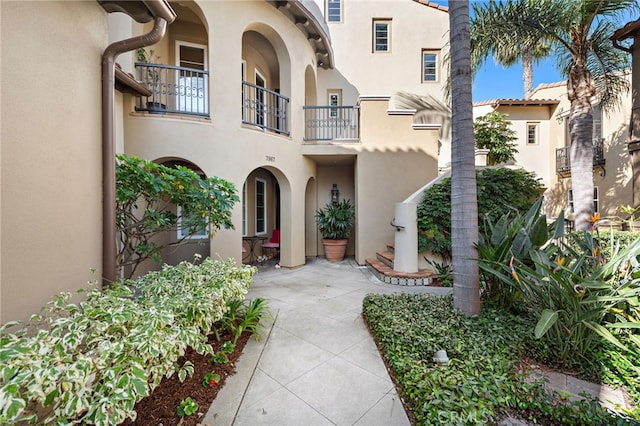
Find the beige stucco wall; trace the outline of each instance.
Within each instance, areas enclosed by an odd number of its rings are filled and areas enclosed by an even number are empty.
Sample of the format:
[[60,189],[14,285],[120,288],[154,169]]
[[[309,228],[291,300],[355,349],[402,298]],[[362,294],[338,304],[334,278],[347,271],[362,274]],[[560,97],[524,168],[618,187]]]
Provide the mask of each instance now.
[[[440,97],[442,84],[421,85],[421,47],[431,48],[443,45],[446,41],[441,37],[448,25],[447,13],[408,1],[391,8],[387,2],[362,2],[357,13],[366,15],[367,31],[358,35],[369,47],[343,64],[347,71],[370,55],[371,13],[394,15],[394,56],[386,55],[384,67],[376,65],[376,73],[357,73],[347,80],[336,55],[336,70],[317,70],[314,53],[304,33],[280,11],[267,2],[197,2],[203,21],[198,27],[207,30],[209,82],[210,120],[173,116],[153,116],[124,110],[125,151],[152,160],[178,158],[193,162],[209,176],[219,176],[234,182],[240,194],[244,181],[249,183],[247,198],[251,204],[254,173],[260,169],[271,171],[281,188],[281,266],[293,267],[303,264],[306,256],[324,255],[314,218],[314,211],[328,202],[332,183],[338,183],[342,198],[351,198],[357,208],[357,223],[351,236],[348,254],[354,254],[360,264],[393,241],[393,229],[387,224],[393,217],[394,203],[402,200],[437,175],[437,130],[414,130],[412,115],[395,115],[388,113],[388,99],[359,98],[362,88],[374,83],[372,75],[386,69],[388,77],[375,83],[380,90],[364,90],[391,94],[401,90]],[[361,103],[361,142],[335,143],[309,147],[303,140],[305,127],[303,109],[306,102],[326,105],[326,88],[339,89],[345,96],[344,105]],[[242,124],[240,66],[245,60],[247,80],[253,81],[254,68],[258,68],[267,79],[267,86],[290,98],[288,117],[291,135],[278,135]],[[242,208],[239,202],[232,214],[236,230],[221,230],[211,242],[211,256],[241,258],[242,236]],[[179,19],[176,28],[169,27],[168,37],[172,43],[158,43],[158,53],[173,58],[172,45],[190,31]],[[406,66],[396,66],[409,58],[417,65],[410,80],[404,74]],[[344,50],[350,40],[333,38],[333,46]],[[425,24],[433,30],[426,33],[409,31]],[[249,217],[249,235],[253,234],[253,219]],[[359,21],[351,21],[352,30],[360,25]],[[268,233],[276,225],[269,220]]]
[[413,115],[391,115],[387,112],[388,100],[384,99],[361,100],[361,131],[362,147],[359,151],[355,170],[357,215],[356,232],[358,236],[356,251],[356,261],[362,265],[367,258],[375,257],[376,251],[385,251],[386,245],[394,242],[394,230],[389,224],[394,217],[395,203],[401,202],[426,183],[436,178],[438,174],[438,130],[413,130]]
[[27,318],[60,291],[72,291],[100,276],[101,260],[101,164],[100,160],[101,128],[101,80],[100,59],[107,42],[106,14],[95,1],[71,2],[1,1],[2,64],[0,82],[2,88],[1,109],[1,199],[0,256],[1,322]]
[[[193,119],[182,117],[154,117],[125,111],[125,151],[148,159],[179,158],[193,162],[209,176],[218,176],[234,182],[240,196],[243,184],[255,170],[263,167],[273,173],[281,188],[282,234],[281,262],[283,266],[298,266],[305,262],[305,241],[300,236],[305,235],[305,188],[311,173],[306,162],[302,161],[299,145],[303,135],[303,110],[305,90],[304,73],[295,70],[304,70],[314,62],[314,54],[306,38],[291,22],[274,7],[264,2],[252,2],[249,8],[246,3],[228,2],[202,2],[201,7],[208,33],[209,56],[210,84],[209,95],[211,119]],[[260,59],[277,62],[280,75],[271,73],[266,77],[285,94],[290,93],[290,106],[291,136],[279,135],[242,125],[240,68],[243,55],[247,60],[248,76],[253,74],[253,66]],[[242,236],[242,208],[239,202],[232,213],[236,230],[221,230],[211,242],[211,256],[241,258]],[[246,31],[261,31],[261,36],[242,37]],[[264,49],[263,44],[267,39],[271,49]],[[269,234],[276,223],[269,222]],[[168,37],[172,38],[170,26]]]
[[[339,23],[327,23],[330,33],[335,54],[336,73],[320,72],[318,99],[326,99],[326,90],[337,87],[344,87],[343,97],[343,105],[354,105],[359,96],[383,95],[387,97],[400,90],[423,95],[429,94],[437,98],[442,98],[446,70],[442,65],[442,59],[446,52],[449,23],[447,12],[412,1],[399,1],[376,0],[372,1],[343,1],[343,21]],[[382,53],[372,53],[372,21],[378,18],[391,18],[391,51]],[[442,49],[440,56],[439,82],[421,83],[422,61],[422,49],[437,50]],[[316,0],[322,11],[326,8],[323,0]],[[347,81],[351,86],[343,84]]]
[[[570,145],[565,122],[568,116],[570,106],[567,98],[565,82],[540,86],[532,95],[532,99],[554,99],[560,102],[557,106],[499,106],[497,110],[508,115],[507,119],[513,123],[511,127],[516,133],[519,153],[515,155],[516,163],[540,177],[546,189],[544,211],[550,216],[557,216],[561,210],[568,210],[568,191],[571,187],[571,177],[563,178],[556,174],[556,149]],[[603,217],[614,217],[620,215],[619,206],[633,203],[633,193],[631,159],[627,151],[627,138],[631,107],[631,92],[622,97],[618,107],[602,114],[602,136],[604,140],[604,155],[606,163],[603,169],[595,169],[593,177],[594,185],[599,189],[599,211]],[[526,125],[530,122],[539,122],[539,143],[535,145],[526,145]],[[474,118],[494,110],[489,104],[474,107]]]

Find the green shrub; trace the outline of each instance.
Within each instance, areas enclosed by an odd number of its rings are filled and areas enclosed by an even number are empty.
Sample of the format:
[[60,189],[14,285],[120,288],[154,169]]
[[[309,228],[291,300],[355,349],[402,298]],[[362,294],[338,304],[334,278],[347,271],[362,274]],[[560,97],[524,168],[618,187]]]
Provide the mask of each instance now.
[[[536,320],[535,335],[541,340],[529,342],[531,356],[548,364],[577,369],[586,378],[613,385],[624,385],[637,405],[640,401],[640,327],[640,239],[635,233],[598,231],[595,223],[593,232],[581,231],[562,236],[563,218],[547,226],[545,217],[540,215],[537,203],[526,216],[502,217],[496,225],[489,223],[488,232],[478,243],[479,265],[486,279],[485,298],[499,304],[504,309],[529,315]],[[630,414],[640,420],[640,408]]]
[[0,424],[23,422],[64,424],[71,423],[106,425],[119,424],[127,418],[135,419],[134,405],[158,385],[163,377],[177,373],[181,380],[193,372],[193,365],[178,365],[178,360],[187,347],[193,347],[200,353],[213,353],[212,347],[206,343],[212,324],[224,316],[227,298],[243,298],[256,269],[247,267],[236,267],[233,261],[215,262],[208,259],[198,265],[185,263],[149,274],[128,285],[116,284],[102,291],[95,289],[86,291],[86,300],[76,305],[69,302],[72,295],[67,293],[58,296],[23,328],[11,334],[8,330],[17,323],[9,323],[1,328],[0,367]]
[[[451,296],[440,298],[427,295],[367,295],[363,303],[363,314],[381,352],[394,372],[403,399],[416,417],[418,425],[454,424],[459,425],[481,425],[492,424],[509,413],[515,413],[537,424],[595,425],[616,424],[628,424],[612,415],[592,400],[558,404],[562,396],[546,393],[539,382],[531,383],[518,373],[518,362],[527,349],[526,343],[532,339],[532,323],[525,319],[493,308],[486,308],[476,318],[468,318],[453,309]],[[436,365],[431,358],[437,350],[446,350],[450,359],[447,365]]]
[[[481,231],[486,217],[497,218],[506,213],[511,213],[527,211],[538,197],[541,187],[539,180],[535,178],[534,174],[521,169],[512,170],[508,168],[487,168],[477,171],[478,208],[479,222]],[[424,192],[423,197],[418,206],[418,248],[421,253],[427,251],[443,255],[446,259],[450,258],[451,248],[451,192],[450,177],[440,183],[433,185]]]

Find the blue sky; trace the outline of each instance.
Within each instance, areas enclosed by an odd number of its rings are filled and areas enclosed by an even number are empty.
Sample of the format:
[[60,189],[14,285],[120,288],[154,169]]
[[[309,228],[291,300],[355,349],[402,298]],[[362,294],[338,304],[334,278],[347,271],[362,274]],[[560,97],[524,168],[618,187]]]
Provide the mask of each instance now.
[[[478,72],[473,82],[472,98],[474,102],[498,98],[504,99],[509,98],[523,98],[524,92],[522,78],[522,68],[521,64],[506,68],[496,64],[489,58]],[[535,66],[533,74],[534,80],[534,88],[543,83],[551,83],[565,80],[557,69],[555,63],[555,58],[551,57],[541,61]],[[625,23],[638,17],[629,15],[621,20],[621,28]],[[437,3],[448,7],[449,0],[430,0]],[[484,1],[482,0],[471,0],[470,3],[477,1]]]

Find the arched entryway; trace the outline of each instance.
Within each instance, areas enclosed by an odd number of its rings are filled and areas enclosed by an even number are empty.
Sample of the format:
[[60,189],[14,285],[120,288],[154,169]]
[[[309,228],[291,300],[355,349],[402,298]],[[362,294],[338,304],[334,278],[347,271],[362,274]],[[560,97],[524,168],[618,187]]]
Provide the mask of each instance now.
[[279,259],[281,251],[282,217],[282,191],[278,178],[268,168],[260,167],[252,171],[245,180],[242,190],[242,215],[243,263],[252,264],[261,263],[269,259]]

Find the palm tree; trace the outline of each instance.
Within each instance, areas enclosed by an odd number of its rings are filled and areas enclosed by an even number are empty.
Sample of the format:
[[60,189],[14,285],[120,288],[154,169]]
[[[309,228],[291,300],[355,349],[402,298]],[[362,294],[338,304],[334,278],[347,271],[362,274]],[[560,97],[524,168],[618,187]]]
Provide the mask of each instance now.
[[593,139],[592,97],[597,96],[600,107],[605,110],[617,105],[621,96],[628,88],[628,83],[621,71],[628,67],[628,56],[614,48],[608,38],[618,26],[613,20],[632,8],[639,9],[637,0],[507,0],[498,2],[491,10],[491,16],[483,17],[483,34],[490,39],[547,40],[552,43],[559,68],[567,78],[567,92],[570,103],[569,126],[571,143],[570,158],[576,229],[586,230],[590,228],[589,220],[593,214]]
[[[511,34],[508,38],[498,31],[487,31],[494,21],[496,14],[502,13],[500,7],[504,7],[492,1],[488,3],[473,3],[473,17],[471,21],[471,42],[472,62],[475,70],[479,69],[488,56],[492,55],[495,61],[505,67],[510,67],[522,60],[523,72],[524,98],[528,100],[533,90],[533,65],[535,61],[548,57],[551,52],[551,42],[541,38],[521,37],[517,34]],[[516,8],[519,2],[511,2],[507,6]]]
[[469,1],[465,0],[449,2],[450,42],[450,64],[452,104],[452,151],[451,196],[452,260],[454,283],[454,307],[469,316],[480,313],[479,276],[475,244],[478,240],[477,203],[472,107],[472,81],[469,20]]

